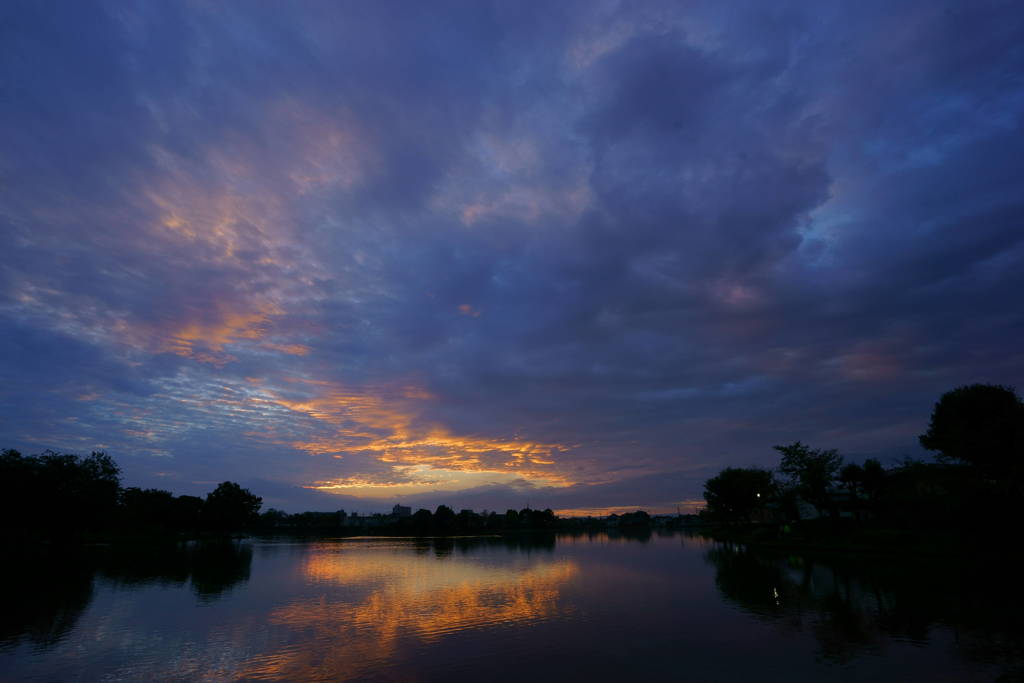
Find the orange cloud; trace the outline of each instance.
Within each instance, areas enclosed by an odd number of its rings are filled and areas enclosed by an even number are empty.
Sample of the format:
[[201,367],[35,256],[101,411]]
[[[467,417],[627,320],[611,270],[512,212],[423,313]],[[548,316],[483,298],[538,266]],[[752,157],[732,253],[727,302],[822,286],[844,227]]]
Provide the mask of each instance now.
[[224,346],[243,340],[257,340],[266,334],[266,329],[270,316],[281,311],[272,306],[266,306],[260,311],[239,311],[223,310],[217,321],[188,322],[168,334],[162,349],[186,357],[196,357],[197,348],[205,348],[215,352],[221,352]]
[[282,352],[290,355],[303,356],[308,355],[311,350],[309,347],[301,344],[285,344],[263,343],[260,347]]
[[315,392],[313,396],[291,398],[265,388],[262,393],[266,400],[330,425],[331,433],[314,439],[291,442],[292,446],[313,455],[332,455],[338,458],[350,453],[370,454],[379,461],[390,465],[391,478],[352,477],[315,482],[311,487],[324,490],[389,488],[414,485],[436,485],[439,480],[468,479],[467,473],[493,473],[553,485],[569,485],[574,483],[553,467],[558,463],[554,456],[572,450],[570,445],[533,441],[514,437],[510,439],[456,434],[446,427],[421,419],[425,402],[434,399],[425,389],[410,386],[357,391],[323,381],[298,380],[299,384]]

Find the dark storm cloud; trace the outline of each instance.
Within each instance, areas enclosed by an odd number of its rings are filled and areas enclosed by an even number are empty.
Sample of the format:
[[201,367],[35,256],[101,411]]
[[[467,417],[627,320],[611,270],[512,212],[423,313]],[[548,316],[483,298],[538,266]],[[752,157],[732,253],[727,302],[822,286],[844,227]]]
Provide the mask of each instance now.
[[[142,6],[18,3],[3,9],[0,201],[5,440],[21,449],[109,447],[133,481],[197,492],[209,481],[247,478],[283,507],[395,498],[499,509],[520,499],[561,509],[673,504],[698,497],[702,480],[725,464],[773,463],[772,444],[799,439],[861,457],[912,454],[932,403],[944,389],[971,381],[1021,382],[1022,215],[1023,13],[1011,3],[940,3],[748,5],[646,3],[389,5],[157,4]],[[307,485],[341,485],[330,500]]]

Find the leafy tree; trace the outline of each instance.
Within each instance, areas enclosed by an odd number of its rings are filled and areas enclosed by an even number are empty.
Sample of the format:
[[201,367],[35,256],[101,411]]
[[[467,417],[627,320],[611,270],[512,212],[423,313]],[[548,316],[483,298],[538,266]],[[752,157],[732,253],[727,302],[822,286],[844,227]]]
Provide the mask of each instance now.
[[17,518],[32,511],[27,505],[31,499],[31,487],[33,480],[33,459],[23,457],[19,451],[12,449],[3,449],[0,453],[0,524],[7,525],[13,524]]
[[861,487],[869,499],[876,499],[883,485],[885,476],[885,471],[879,460],[870,458],[864,461],[861,478]]
[[108,520],[116,511],[120,488],[120,469],[110,456],[100,451],[94,452],[88,457],[45,451],[39,458],[41,481],[48,488],[55,499],[53,509],[68,512],[82,525],[88,528],[95,528]]
[[248,490],[233,482],[222,482],[214,491],[207,495],[203,508],[203,519],[207,526],[216,530],[225,531],[237,530],[255,521],[262,503],[262,498],[254,495]]
[[440,532],[449,532],[454,529],[456,521],[456,513],[449,507],[445,505],[439,505],[433,515],[433,524],[435,529]]
[[853,504],[859,516],[861,510],[875,507],[884,483],[885,471],[878,459],[867,459],[863,466],[853,463],[844,465],[839,472],[838,479],[849,491],[854,498]]
[[70,537],[83,530],[96,529],[110,521],[116,512],[120,487],[120,471],[112,459],[103,452],[93,452],[88,458],[46,450],[40,455],[25,457],[15,450],[4,450],[0,455],[0,497],[2,501],[2,524],[16,527],[23,533],[30,530],[40,532],[52,537]]
[[631,527],[629,526],[644,527],[649,526],[651,521],[649,514],[646,511],[638,510],[634,512],[622,514],[619,518],[619,523],[620,527]]
[[289,515],[284,511],[274,508],[269,508],[269,509],[260,514],[260,525],[266,527],[274,527],[285,522],[289,519]]
[[490,512],[487,516],[485,522],[485,528],[490,531],[495,531],[505,529],[505,516],[496,512]]
[[863,467],[855,463],[849,463],[841,468],[838,478],[841,483],[849,490],[852,495],[856,496],[859,490],[863,490],[864,472]]
[[705,483],[704,497],[712,514],[727,519],[752,521],[753,514],[767,503],[773,490],[773,479],[770,471],[756,468],[727,468]]
[[938,452],[938,459],[972,465],[982,470],[998,474],[1020,469],[1024,455],[1024,403],[1012,388],[998,385],[974,384],[956,388],[943,394],[934,407],[927,432],[919,437],[921,445],[926,449]]
[[832,509],[828,494],[828,489],[836,479],[842,464],[842,458],[835,449],[813,449],[798,441],[785,446],[777,446],[773,448],[783,454],[778,471],[787,476],[796,493],[820,510]]
[[425,533],[431,528],[433,520],[433,516],[429,509],[420,509],[411,516],[411,524],[414,530],[418,533]]
[[174,524],[179,529],[195,529],[199,527],[202,520],[202,514],[204,503],[203,499],[196,496],[183,495],[175,497],[173,511]]
[[136,528],[147,528],[169,529],[177,526],[175,518],[175,500],[172,492],[156,489],[142,489],[134,487],[129,487],[121,491],[120,500],[122,517],[128,526]]
[[457,525],[460,531],[467,532],[479,530],[484,527],[484,518],[471,510],[467,509],[461,509],[457,516]]

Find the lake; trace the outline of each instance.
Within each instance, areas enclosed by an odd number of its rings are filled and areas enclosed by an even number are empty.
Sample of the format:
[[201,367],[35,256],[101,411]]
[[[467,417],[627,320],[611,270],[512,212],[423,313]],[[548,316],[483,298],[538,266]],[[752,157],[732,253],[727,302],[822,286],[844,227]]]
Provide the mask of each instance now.
[[601,534],[579,536],[529,535],[504,538],[354,538],[307,541],[270,539],[155,547],[86,547],[72,553],[19,552],[7,557],[4,569],[4,609],[0,621],[0,680],[80,681],[327,680],[438,681],[656,680],[674,681],[1011,681],[1024,679],[1024,625],[1019,568],[1002,563],[773,553],[672,533],[618,537]]

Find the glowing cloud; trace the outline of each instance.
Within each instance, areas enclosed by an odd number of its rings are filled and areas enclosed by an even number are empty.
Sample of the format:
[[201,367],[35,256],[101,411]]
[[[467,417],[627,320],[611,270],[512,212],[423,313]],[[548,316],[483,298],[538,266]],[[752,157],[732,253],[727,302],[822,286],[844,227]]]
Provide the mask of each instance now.
[[[519,479],[550,485],[572,485],[571,479],[553,468],[557,463],[556,455],[568,452],[573,446],[561,444],[454,434],[449,429],[422,419],[423,403],[434,399],[426,390],[412,386],[362,391],[356,391],[324,381],[296,380],[296,384],[315,390],[315,395],[289,399],[282,391],[262,390],[268,400],[332,426],[333,430],[316,440],[293,442],[292,446],[311,454],[344,457],[347,452],[369,454],[380,462],[390,465],[390,476],[372,478],[357,476],[318,482],[310,487],[322,490],[366,493],[376,489],[411,491],[439,485],[455,489],[470,483],[489,483]],[[492,475],[482,479],[479,474]]]

